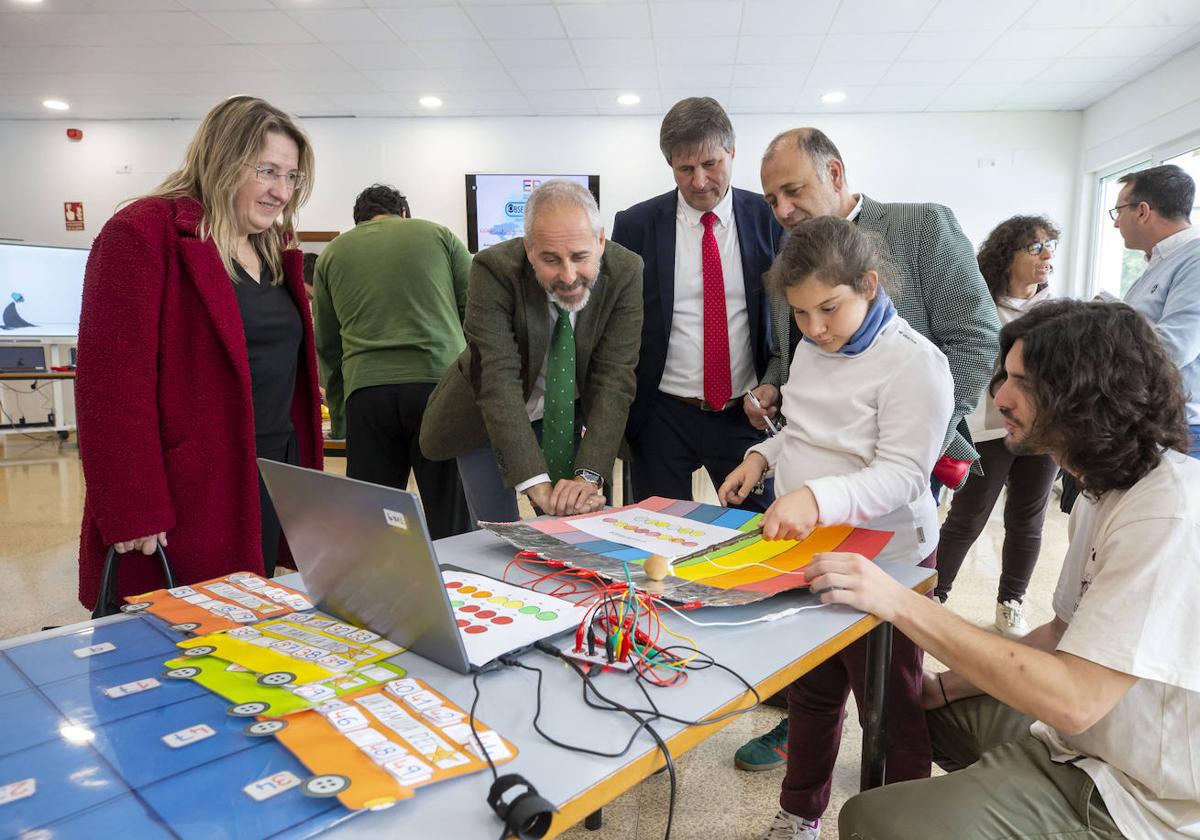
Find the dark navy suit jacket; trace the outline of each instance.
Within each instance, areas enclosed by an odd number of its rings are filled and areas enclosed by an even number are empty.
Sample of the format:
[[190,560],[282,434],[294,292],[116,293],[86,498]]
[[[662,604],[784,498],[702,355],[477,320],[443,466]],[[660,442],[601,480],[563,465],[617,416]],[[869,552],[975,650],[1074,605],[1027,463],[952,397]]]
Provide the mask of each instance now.
[[[611,239],[640,255],[644,263],[643,295],[644,313],[640,354],[636,371],[637,391],[628,416],[626,432],[630,441],[636,438],[648,415],[650,403],[658,388],[665,365],[673,318],[676,223],[678,190],[673,190],[616,213]],[[741,256],[753,361],[757,376],[762,377],[771,355],[769,344],[771,337],[768,305],[762,289],[762,276],[769,269],[784,234],[762,196],[757,193],[733,188],[733,209]]]

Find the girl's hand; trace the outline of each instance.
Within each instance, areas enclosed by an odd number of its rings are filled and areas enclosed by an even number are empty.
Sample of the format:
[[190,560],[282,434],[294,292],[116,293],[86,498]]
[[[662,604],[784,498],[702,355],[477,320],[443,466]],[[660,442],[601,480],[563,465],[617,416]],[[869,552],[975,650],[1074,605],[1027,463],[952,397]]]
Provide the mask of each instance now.
[[751,452],[742,463],[730,473],[717,491],[718,499],[723,506],[734,505],[742,503],[762,478],[768,467],[766,460],[762,455],[756,452]]
[[819,507],[815,496],[809,488],[805,486],[778,499],[768,508],[763,520],[763,537],[767,540],[803,540],[812,532],[817,525],[820,516]]

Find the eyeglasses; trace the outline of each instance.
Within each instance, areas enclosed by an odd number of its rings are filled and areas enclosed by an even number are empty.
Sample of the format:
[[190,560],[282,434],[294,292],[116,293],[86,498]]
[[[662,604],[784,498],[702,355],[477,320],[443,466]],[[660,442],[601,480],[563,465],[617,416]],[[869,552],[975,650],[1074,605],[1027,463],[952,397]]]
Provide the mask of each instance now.
[[1043,250],[1047,250],[1051,255],[1056,252],[1058,244],[1058,240],[1052,238],[1051,240],[1037,241],[1028,245],[1023,248],[1026,252],[1033,256],[1037,256],[1041,254]]
[[279,170],[275,167],[245,164],[254,170],[256,179],[263,184],[270,185],[281,179],[287,187],[292,190],[300,188],[305,183],[306,173],[296,170],[285,172]]
[[1108,214],[1113,222],[1117,221],[1121,209],[1128,207],[1136,206],[1142,202],[1136,202],[1132,203],[1120,204],[1108,210]]

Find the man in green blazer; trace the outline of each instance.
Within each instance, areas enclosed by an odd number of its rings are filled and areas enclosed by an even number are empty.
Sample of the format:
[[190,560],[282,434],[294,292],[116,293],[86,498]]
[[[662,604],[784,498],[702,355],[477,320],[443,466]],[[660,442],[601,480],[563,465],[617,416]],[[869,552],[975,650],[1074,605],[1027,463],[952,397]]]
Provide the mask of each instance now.
[[511,521],[519,518],[515,492],[525,492],[536,507],[557,516],[595,510],[603,504],[606,477],[611,475],[633,396],[642,320],[642,258],[615,243],[606,243],[595,199],[585,187],[570,180],[551,180],[534,189],[524,207],[524,235],[476,254],[471,270],[464,330],[468,344],[431,395],[421,426],[420,445],[425,457],[442,460],[456,457],[472,517],[484,521]]

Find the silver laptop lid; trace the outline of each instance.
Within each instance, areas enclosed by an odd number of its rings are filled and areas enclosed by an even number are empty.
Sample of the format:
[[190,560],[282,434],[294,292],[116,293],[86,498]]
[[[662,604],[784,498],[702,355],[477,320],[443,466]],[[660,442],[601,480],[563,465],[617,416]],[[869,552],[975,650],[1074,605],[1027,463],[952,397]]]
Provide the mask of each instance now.
[[258,464],[308,593],[322,610],[378,633],[389,640],[450,669],[469,674],[470,666],[417,497],[409,492],[259,458]]

